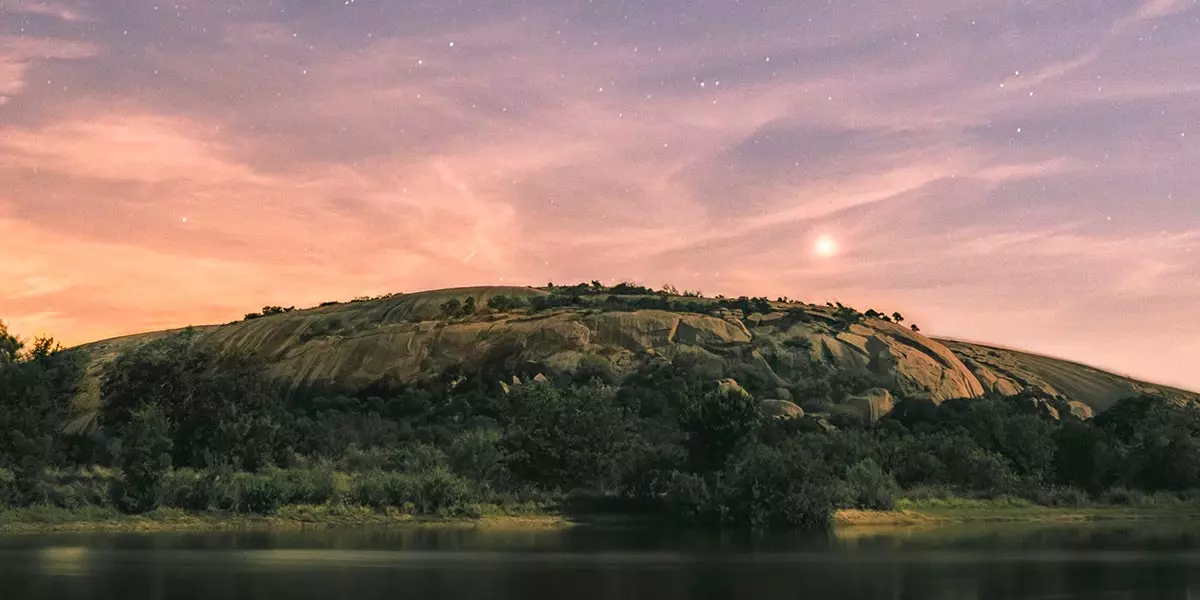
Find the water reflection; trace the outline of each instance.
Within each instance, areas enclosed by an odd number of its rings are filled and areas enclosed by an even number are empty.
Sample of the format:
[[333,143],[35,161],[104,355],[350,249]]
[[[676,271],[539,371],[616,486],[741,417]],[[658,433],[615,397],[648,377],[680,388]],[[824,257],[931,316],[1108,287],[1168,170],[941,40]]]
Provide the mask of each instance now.
[[443,529],[377,529],[273,533],[109,534],[0,537],[0,597],[17,599],[236,598],[454,598],[513,599],[828,598],[832,599],[1185,598],[1200,588],[1200,530],[1190,524],[1144,524],[1047,526],[1005,525],[890,531],[857,530],[837,536],[756,536],[673,531],[593,529],[514,531]]

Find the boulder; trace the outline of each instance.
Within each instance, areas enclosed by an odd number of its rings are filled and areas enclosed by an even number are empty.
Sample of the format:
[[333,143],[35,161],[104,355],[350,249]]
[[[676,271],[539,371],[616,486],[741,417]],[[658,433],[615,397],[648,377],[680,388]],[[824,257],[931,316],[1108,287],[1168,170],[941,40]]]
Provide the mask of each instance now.
[[668,355],[673,363],[687,368],[691,374],[709,380],[721,378],[725,372],[725,360],[702,347],[679,344],[670,347]]
[[775,399],[762,400],[760,405],[764,414],[770,417],[779,418],[803,418],[805,413],[802,408],[790,401]]
[[1018,399],[1018,401],[1025,405],[1029,410],[1036,414],[1055,420],[1060,420],[1060,414],[1058,410],[1049,399],[1034,394],[1032,389],[1026,390],[1030,395]]
[[880,388],[874,388],[862,394],[848,398],[847,404],[855,408],[868,420],[872,422],[877,421],[891,412],[895,405],[894,398],[888,390]]
[[675,334],[671,341],[675,343],[705,346],[719,346],[751,343],[752,335],[742,323],[704,315],[689,315],[681,315],[675,329]]
[[1070,413],[1073,417],[1081,421],[1090,419],[1094,417],[1094,412],[1092,408],[1086,404],[1078,401],[1068,401],[1068,405]]
[[631,351],[643,351],[648,348],[664,346],[672,343],[681,317],[673,313],[655,310],[643,310],[632,312],[606,312],[588,316],[583,319],[583,324],[592,332],[591,339],[595,342],[605,345],[618,346]]
[[730,378],[719,380],[717,391],[722,394],[739,394],[748,397],[751,395],[735,380]]

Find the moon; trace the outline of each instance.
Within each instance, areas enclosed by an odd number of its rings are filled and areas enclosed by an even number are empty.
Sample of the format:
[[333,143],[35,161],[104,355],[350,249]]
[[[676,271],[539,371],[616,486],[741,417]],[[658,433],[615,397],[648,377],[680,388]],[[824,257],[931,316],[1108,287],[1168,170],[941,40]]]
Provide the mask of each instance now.
[[817,255],[823,258],[828,258],[834,256],[838,250],[838,244],[836,240],[830,236],[824,235],[818,238],[814,246],[814,250]]

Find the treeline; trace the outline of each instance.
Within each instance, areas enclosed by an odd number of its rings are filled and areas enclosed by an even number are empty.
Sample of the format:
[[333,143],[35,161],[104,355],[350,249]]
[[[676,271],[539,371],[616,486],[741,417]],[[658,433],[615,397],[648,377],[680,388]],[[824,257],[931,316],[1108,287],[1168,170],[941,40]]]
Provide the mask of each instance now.
[[[1200,412],[1152,396],[1127,399],[1092,420],[1054,419],[1039,397],[954,400],[939,404],[903,397],[892,414],[875,423],[842,409],[794,419],[765,417],[758,400],[736,386],[719,386],[685,361],[659,361],[620,381],[593,359],[572,379],[499,385],[503,365],[477,365],[407,386],[356,391],[285,389],[265,375],[263,365],[251,357],[204,346],[187,333],[150,342],[117,358],[102,375],[98,425],[86,435],[61,435],[83,359],[41,340],[27,349],[3,331],[0,352],[0,501],[10,505],[113,506],[132,513],[164,508],[264,513],[291,504],[366,507],[423,514],[478,514],[487,507],[559,506],[567,509],[628,511],[687,522],[762,527],[822,527],[836,508],[890,509],[902,495],[1015,496],[1050,505],[1132,501],[1145,493],[1187,496],[1200,487]],[[813,364],[792,369],[793,376],[809,378],[793,392],[820,399],[805,406],[833,408],[871,382]]]
[[[734,299],[721,297],[709,299],[694,295],[677,295],[662,291],[655,292],[645,288],[623,284],[609,288],[592,288],[582,284],[568,288],[553,288],[550,294],[544,296],[522,297],[500,295],[490,298],[488,308],[498,311],[524,310],[541,311],[565,307],[589,307],[607,310],[658,310],[706,314],[712,314],[722,310],[739,310],[746,314],[759,313],[766,314],[774,310],[766,297],[741,297]],[[801,307],[793,307],[787,311],[806,315]]]

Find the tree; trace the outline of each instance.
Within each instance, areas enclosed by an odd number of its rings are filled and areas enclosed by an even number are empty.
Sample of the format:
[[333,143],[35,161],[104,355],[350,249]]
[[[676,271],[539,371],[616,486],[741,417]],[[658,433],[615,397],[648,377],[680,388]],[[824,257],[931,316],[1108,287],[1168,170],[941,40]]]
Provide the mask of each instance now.
[[755,443],[747,445],[731,458],[721,477],[717,498],[720,505],[717,509],[727,520],[757,528],[775,527],[820,529],[830,527],[832,514],[832,481],[817,457],[812,456],[802,445],[793,440],[778,447],[771,447]]
[[452,298],[441,305],[440,308],[442,316],[447,317],[458,315],[462,310],[462,302],[456,298]]
[[115,495],[126,512],[139,513],[153,509],[156,504],[156,498],[159,482],[172,466],[171,454],[172,443],[167,420],[159,408],[154,406],[144,406],[132,413],[129,423],[122,429],[121,444],[118,463],[123,475],[123,481]]
[[66,417],[69,401],[74,394],[83,371],[84,364],[80,353],[65,350],[50,338],[36,338],[29,347],[20,339],[9,333],[5,325],[0,321],[0,468],[11,468],[22,500],[33,503],[40,497],[43,470],[62,462],[66,442],[60,431]]
[[687,447],[692,468],[698,472],[703,472],[719,470],[729,457],[763,422],[763,416],[757,402],[741,389],[723,391],[715,390],[684,398],[685,405],[680,418],[680,427],[687,435]]
[[[1105,453],[1105,464],[1115,463],[1118,473],[1116,483],[1130,488],[1179,491],[1200,486],[1200,409],[1193,405],[1179,405],[1156,396],[1144,395],[1122,400],[1091,421],[1111,438]],[[1110,457],[1118,457],[1115,462]]]
[[503,294],[491,297],[488,301],[488,306],[490,309],[503,312],[525,307],[529,304],[523,298],[517,297],[512,297]]
[[905,320],[901,313],[897,312],[892,313],[892,317],[897,323],[901,323]]
[[918,333],[921,331],[919,327],[915,324],[911,324],[911,330],[916,333]]
[[843,330],[847,330],[853,325],[861,322],[863,315],[852,308],[843,306],[839,306],[834,316],[837,321],[837,326]]
[[469,316],[474,315],[477,311],[476,303],[476,299],[472,296],[467,298],[463,305],[462,310],[462,314],[465,316]]
[[764,297],[751,299],[749,306],[750,312],[764,314],[772,313],[772,308],[770,303],[767,298]]
[[601,487],[612,481],[631,428],[627,413],[613,402],[613,390],[603,386],[582,386],[560,389],[548,383],[531,383],[514,388],[508,397],[508,406],[498,414],[505,431],[500,445],[508,455],[508,464],[513,473],[524,480],[564,490],[580,487]]
[[275,456],[287,454],[281,433],[284,417],[282,394],[276,383],[265,375],[265,367],[258,358],[238,351],[219,351],[197,339],[194,332],[185,332],[147,343],[121,355],[106,368],[101,381],[102,407],[100,417],[101,425],[111,438],[120,437],[135,415],[147,408],[157,408],[166,417],[173,444],[173,460],[178,466],[201,467],[227,465],[254,470],[271,463]]

